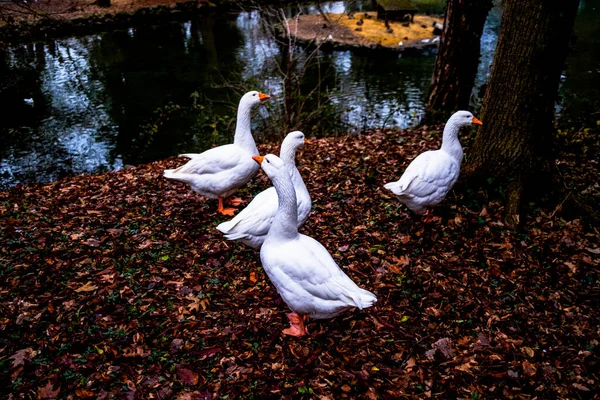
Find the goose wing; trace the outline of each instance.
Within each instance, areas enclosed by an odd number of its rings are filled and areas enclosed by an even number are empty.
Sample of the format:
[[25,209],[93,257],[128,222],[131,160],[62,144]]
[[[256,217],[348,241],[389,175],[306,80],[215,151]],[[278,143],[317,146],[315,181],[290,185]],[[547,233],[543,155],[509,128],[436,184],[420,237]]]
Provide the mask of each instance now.
[[173,170],[173,173],[201,175],[206,174],[215,174],[235,168],[244,158],[251,158],[250,154],[239,147],[232,144],[212,148],[195,156],[182,166]]
[[440,151],[430,151],[421,154],[408,166],[398,183],[402,194],[423,198],[430,196],[436,193],[441,189],[449,189],[455,181],[459,171],[459,165],[449,156],[445,153]]
[[263,236],[267,234],[274,218],[278,205],[278,198],[274,187],[271,187],[257,194],[252,201],[238,214],[231,220],[218,225],[217,229],[226,235],[228,239],[232,240],[245,238],[249,236]]
[[292,297],[300,301],[304,298],[312,297],[327,301],[341,302],[350,307],[366,308],[376,302],[376,297],[371,293],[358,287],[340,268],[326,249],[316,240],[304,235],[299,235],[298,239],[282,244],[265,244],[261,250],[261,258],[266,271],[284,299]]

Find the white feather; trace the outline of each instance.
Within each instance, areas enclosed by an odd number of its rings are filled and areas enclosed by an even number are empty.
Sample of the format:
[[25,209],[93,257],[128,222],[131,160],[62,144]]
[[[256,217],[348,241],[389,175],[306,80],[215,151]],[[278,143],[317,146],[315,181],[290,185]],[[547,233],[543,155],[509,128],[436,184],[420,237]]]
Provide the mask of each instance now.
[[279,197],[279,205],[275,219],[260,252],[261,262],[266,273],[290,309],[296,313],[319,319],[333,317],[351,308],[363,309],[373,305],[377,299],[374,294],[357,286],[340,268],[326,249],[315,239],[298,233],[295,222],[295,195],[290,177],[285,170],[285,165],[277,156],[267,155],[262,164],[262,168],[272,180]]
[[387,183],[384,187],[399,197],[400,201],[404,203],[409,209],[418,214],[423,214],[429,209],[442,202],[459,177],[463,153],[462,148],[457,137],[459,129],[463,126],[471,125],[476,120],[469,111],[457,111],[446,123],[443,136],[442,147],[438,150],[425,152],[416,157],[409,165],[399,180],[395,182]]

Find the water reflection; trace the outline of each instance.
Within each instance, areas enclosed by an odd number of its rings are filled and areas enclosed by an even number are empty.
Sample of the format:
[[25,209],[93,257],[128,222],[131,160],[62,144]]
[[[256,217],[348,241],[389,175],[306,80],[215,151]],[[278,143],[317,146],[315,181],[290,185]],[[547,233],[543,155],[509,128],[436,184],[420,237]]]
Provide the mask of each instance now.
[[[158,27],[144,26],[101,34],[13,47],[0,59],[0,106],[4,113],[0,127],[0,186],[14,185],[19,182],[48,181],[69,174],[119,169],[125,164],[135,164],[163,158],[184,151],[202,151],[214,143],[224,143],[232,140],[233,126],[227,123],[234,114],[237,99],[234,91],[218,86],[227,83],[244,81],[253,87],[271,93],[274,98],[272,109],[261,108],[264,117],[280,104],[283,91],[281,73],[276,66],[285,64],[287,49],[276,43],[260,23],[265,14],[256,9],[241,14],[194,18],[190,21]],[[317,86],[332,97],[331,101],[342,113],[342,122],[349,125],[348,131],[362,132],[367,129],[388,126],[409,127],[421,119],[435,60],[435,52],[409,57],[396,54],[360,54],[346,51],[319,54],[314,66],[309,69],[302,84],[304,93]],[[586,110],[588,120],[597,118],[598,86],[589,84],[598,81],[598,4],[597,0],[583,2],[577,24],[580,38],[570,56],[563,86],[564,103],[563,115],[575,115],[580,108]],[[495,8],[488,19],[482,39],[482,56],[475,91],[487,80],[497,37],[501,9]],[[343,12],[346,3],[355,11],[368,10],[370,3],[336,1],[322,4],[330,12]],[[318,12],[315,6],[290,6],[286,11],[288,15]],[[590,101],[584,102],[570,93],[584,94]],[[307,133],[314,133],[314,126],[301,126]],[[444,0],[434,7],[443,8]],[[592,72],[581,73],[581,67]],[[24,100],[33,99],[33,106]]]
[[[112,119],[106,111],[102,95],[105,91],[103,84],[92,73],[90,63],[90,50],[99,37],[91,36],[81,39],[71,39],[56,41],[50,44],[25,45],[10,49],[6,56],[6,64],[10,67],[27,64],[26,71],[37,75],[19,82],[20,90],[8,92],[12,105],[7,106],[9,127],[8,135],[19,138],[5,144],[0,165],[0,175],[4,181],[14,183],[33,180],[51,180],[67,174],[117,169],[121,167],[121,160],[111,155],[110,142],[114,141],[116,130]],[[24,102],[24,98],[32,98],[32,103]]]

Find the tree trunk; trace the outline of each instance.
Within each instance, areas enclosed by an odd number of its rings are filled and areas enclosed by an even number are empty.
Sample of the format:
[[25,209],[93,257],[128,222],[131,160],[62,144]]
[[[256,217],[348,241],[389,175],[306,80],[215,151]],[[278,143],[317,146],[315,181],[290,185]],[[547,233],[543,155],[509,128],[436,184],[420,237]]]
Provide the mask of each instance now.
[[492,0],[448,0],[447,5],[444,26],[440,40],[426,111],[425,122],[429,123],[439,121],[446,118],[455,111],[462,109],[467,109],[472,91],[479,62],[480,50],[480,40],[487,15],[492,5]]
[[533,174],[539,175],[549,159],[553,158],[552,147],[554,128],[554,107],[557,96],[560,76],[565,60],[579,0],[546,1],[538,0],[506,0],[504,12],[491,74],[480,114],[483,124],[471,148],[465,174],[502,178],[499,183],[507,188],[506,220],[513,225],[518,222],[520,204],[523,198],[523,191]]

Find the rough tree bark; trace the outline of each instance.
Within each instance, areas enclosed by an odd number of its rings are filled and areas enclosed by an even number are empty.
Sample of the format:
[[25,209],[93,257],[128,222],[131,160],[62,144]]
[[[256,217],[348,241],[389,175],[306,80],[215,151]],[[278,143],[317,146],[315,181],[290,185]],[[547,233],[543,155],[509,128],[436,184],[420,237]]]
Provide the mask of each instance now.
[[519,223],[519,212],[525,186],[530,178],[537,176],[550,165],[547,161],[553,158],[551,146],[554,132],[554,107],[557,96],[560,76],[566,57],[579,0],[546,1],[542,0],[505,0],[504,12],[491,74],[480,114],[483,124],[471,148],[465,174],[501,178],[499,183],[506,188],[507,200],[505,211],[507,223],[514,226]]
[[448,0],[446,10],[444,26],[440,40],[426,111],[424,122],[429,123],[439,121],[448,117],[451,113],[460,109],[467,109],[472,91],[479,62],[480,50],[480,40],[488,13],[492,6],[492,0]]

